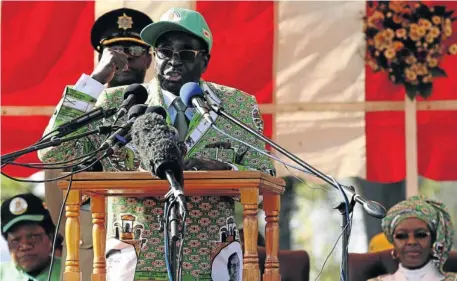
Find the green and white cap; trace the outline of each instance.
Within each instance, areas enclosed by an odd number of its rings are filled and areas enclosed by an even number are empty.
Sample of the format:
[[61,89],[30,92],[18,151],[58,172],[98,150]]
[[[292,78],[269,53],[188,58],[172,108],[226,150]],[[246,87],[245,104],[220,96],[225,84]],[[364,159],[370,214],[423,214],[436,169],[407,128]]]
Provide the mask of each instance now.
[[210,52],[212,47],[213,41],[211,32],[203,16],[199,12],[192,10],[180,8],[172,8],[161,16],[160,20],[147,26],[142,30],[140,35],[143,41],[144,41],[155,48],[156,40],[163,34],[172,31],[179,31],[188,33],[204,40],[208,45],[208,51]]

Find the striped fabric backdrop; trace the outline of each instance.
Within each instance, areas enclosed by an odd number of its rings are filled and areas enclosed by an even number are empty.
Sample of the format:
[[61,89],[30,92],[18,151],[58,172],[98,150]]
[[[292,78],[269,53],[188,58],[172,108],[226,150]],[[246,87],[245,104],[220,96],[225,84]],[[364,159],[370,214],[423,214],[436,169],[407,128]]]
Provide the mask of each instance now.
[[[379,182],[395,182],[405,178],[405,120],[403,111],[364,112],[368,102],[403,101],[404,93],[401,88],[391,85],[383,74],[375,74],[365,68],[362,23],[366,3],[361,1],[309,2],[284,1],[276,2],[213,2],[199,1],[175,2],[98,0],[94,2],[71,2],[65,1],[43,2],[1,2],[1,83],[2,89],[1,154],[24,148],[39,139],[61,95],[65,85],[74,83],[82,73],[90,73],[96,61],[89,39],[91,26],[96,18],[113,8],[128,7],[140,10],[150,15],[155,22],[170,7],[183,7],[195,9],[204,15],[213,33],[214,45],[210,67],[204,76],[206,80],[236,87],[256,96],[262,110],[266,124],[265,134],[318,169],[338,178],[357,176]],[[457,110],[443,111],[421,111],[417,113],[418,167],[420,175],[437,180],[457,180]],[[431,100],[452,100],[457,93],[457,59],[451,56],[442,64],[449,77],[437,81]],[[14,176],[27,176],[37,171],[9,165],[4,171]],[[36,152],[22,158],[21,162],[38,162]],[[449,8],[457,8],[457,2],[444,2]],[[288,172],[278,164],[278,171],[283,175]],[[148,80],[154,73],[148,72]]]

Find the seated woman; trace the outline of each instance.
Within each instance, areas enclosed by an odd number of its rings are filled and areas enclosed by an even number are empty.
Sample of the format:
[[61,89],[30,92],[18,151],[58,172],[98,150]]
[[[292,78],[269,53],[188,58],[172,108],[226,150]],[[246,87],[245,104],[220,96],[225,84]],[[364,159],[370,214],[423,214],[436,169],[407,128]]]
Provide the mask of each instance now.
[[388,212],[382,223],[383,230],[389,240],[394,246],[392,252],[392,256],[399,261],[399,268],[394,274],[381,276],[376,280],[386,281],[457,281],[457,275],[453,273],[447,273],[443,271],[443,266],[451,249],[454,232],[449,213],[441,202],[434,201],[421,196],[414,196],[393,206]]

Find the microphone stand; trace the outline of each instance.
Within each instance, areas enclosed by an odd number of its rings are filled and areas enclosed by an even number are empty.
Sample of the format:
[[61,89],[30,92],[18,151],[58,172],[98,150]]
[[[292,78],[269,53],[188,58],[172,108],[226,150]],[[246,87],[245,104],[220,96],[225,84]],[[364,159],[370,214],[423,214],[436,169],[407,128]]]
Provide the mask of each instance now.
[[[343,249],[342,254],[343,255],[342,262],[342,269],[344,272],[344,276],[341,276],[342,280],[348,281],[347,251],[347,247],[350,229],[346,226],[348,222],[347,219],[350,215],[353,209],[353,206],[356,202],[362,205],[365,211],[371,216],[377,218],[383,218],[386,214],[385,208],[377,202],[364,199],[361,195],[357,194],[352,186],[348,187],[348,186],[341,185],[327,175],[324,174],[302,160],[255,130],[248,126],[232,115],[226,112],[220,104],[208,103],[215,112],[253,135],[269,145],[303,168],[313,173],[317,177],[339,190],[341,188],[345,190],[344,192],[351,195],[350,196],[349,206],[344,202],[337,208],[343,216],[342,223],[343,223],[342,227],[344,231],[342,245]],[[350,211],[347,214],[346,210]]]
[[[178,255],[177,246],[178,241],[180,241],[180,247],[183,247],[185,230],[185,220],[187,212],[183,191],[181,187],[182,185],[176,179],[172,170],[168,169],[163,172],[170,185],[170,189],[165,196],[166,202],[164,206],[164,217],[162,222],[164,231],[165,242],[169,246],[170,250],[166,258],[169,262],[171,271],[172,281],[180,281],[182,278],[181,272],[182,262],[182,258]],[[181,217],[183,226],[181,234],[178,227],[179,223],[178,211]],[[182,254],[182,251],[178,252]],[[167,212],[169,208],[169,213]]]
[[[5,154],[1,157],[0,162],[2,166],[7,164],[13,161],[21,156],[26,154],[32,152],[47,148],[54,146],[58,146],[65,142],[71,141],[77,139],[90,135],[98,133],[104,133],[102,129],[99,129],[86,132],[62,139],[63,138],[57,138],[53,137],[49,140],[44,142],[40,142],[23,149],[11,153]],[[111,130],[108,128],[109,132]],[[102,128],[105,129],[107,128]]]

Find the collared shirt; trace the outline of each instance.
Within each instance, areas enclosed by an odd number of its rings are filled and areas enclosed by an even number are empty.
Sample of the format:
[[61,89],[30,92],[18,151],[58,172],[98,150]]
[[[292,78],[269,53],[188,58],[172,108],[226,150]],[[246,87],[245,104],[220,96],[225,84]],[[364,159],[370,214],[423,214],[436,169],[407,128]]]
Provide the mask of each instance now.
[[[162,90],[164,101],[167,107],[167,111],[169,115],[172,122],[173,124],[177,113],[175,107],[173,106],[172,105],[174,101],[179,96],[176,96],[170,92],[163,90]],[[194,109],[190,107],[188,107],[185,112],[186,116],[188,120],[191,120],[194,115]]]
[[[14,263],[11,260],[10,262],[2,263],[0,265],[0,280],[9,281],[46,281],[48,277],[49,265],[40,273],[36,276],[31,276],[16,267]],[[61,265],[61,259],[55,256],[54,261],[53,269],[50,281],[60,281]]]

